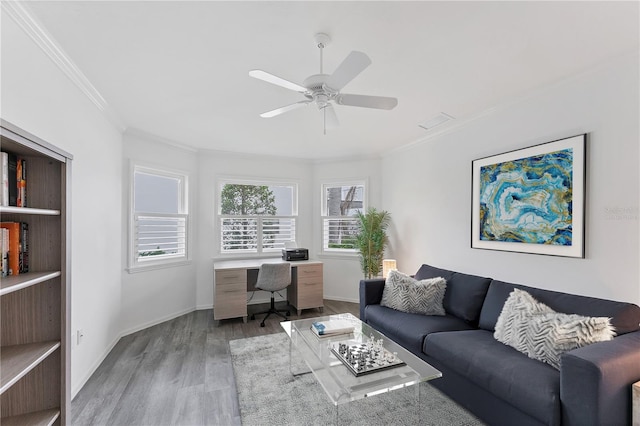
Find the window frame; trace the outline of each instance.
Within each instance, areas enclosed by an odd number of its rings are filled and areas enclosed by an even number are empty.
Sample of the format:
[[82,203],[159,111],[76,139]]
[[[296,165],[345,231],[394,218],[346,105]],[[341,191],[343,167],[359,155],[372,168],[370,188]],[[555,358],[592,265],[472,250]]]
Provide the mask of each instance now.
[[[361,211],[366,211],[368,203],[368,179],[364,178],[357,179],[341,179],[321,182],[320,225],[321,254],[328,256],[348,257],[357,256],[358,252],[357,248],[350,249],[344,248],[328,248],[325,238],[325,224],[327,220],[339,218],[342,216],[328,216],[328,207],[326,194],[328,188],[335,187],[362,186],[363,188]],[[344,216],[345,219],[353,216]]]
[[[134,273],[163,268],[187,265],[191,263],[191,216],[189,212],[189,174],[185,171],[139,162],[131,161],[130,166],[129,191],[129,228],[128,243],[129,247],[127,272]],[[148,216],[154,218],[176,219],[184,222],[184,253],[159,257],[151,256],[141,260],[137,253],[137,237],[136,233],[138,216]],[[178,179],[178,207],[179,213],[137,212],[135,208],[135,178],[137,173],[174,179]]]
[[[280,257],[281,253],[280,249],[269,249],[265,250],[263,246],[263,228],[262,224],[265,219],[291,219],[294,223],[293,240],[297,241],[299,217],[298,213],[299,183],[294,180],[251,177],[219,176],[216,179],[214,202],[216,206],[214,226],[216,248],[215,251],[217,256],[227,258],[239,257],[241,258],[264,257]],[[222,207],[221,198],[223,187],[228,184],[239,185],[268,186],[280,186],[292,188],[292,215],[248,215],[244,216],[234,215],[223,215],[221,212]],[[222,220],[228,218],[236,218],[255,219],[257,222],[257,238],[256,249],[234,250],[223,250]]]

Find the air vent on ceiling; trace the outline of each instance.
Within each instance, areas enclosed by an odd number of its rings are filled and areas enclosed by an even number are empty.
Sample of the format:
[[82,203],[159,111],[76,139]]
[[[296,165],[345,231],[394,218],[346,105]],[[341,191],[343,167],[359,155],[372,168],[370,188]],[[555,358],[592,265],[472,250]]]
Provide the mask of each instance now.
[[450,120],[454,119],[454,117],[442,112],[437,115],[423,123],[418,126],[428,131]]

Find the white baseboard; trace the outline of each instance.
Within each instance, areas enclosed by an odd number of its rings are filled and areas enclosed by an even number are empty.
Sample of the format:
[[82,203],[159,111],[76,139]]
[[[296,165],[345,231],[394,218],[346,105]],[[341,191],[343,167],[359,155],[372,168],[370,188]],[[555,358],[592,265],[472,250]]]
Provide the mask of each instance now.
[[190,307],[180,311],[164,316],[123,331],[120,336],[123,337],[145,329],[164,322],[171,320],[183,315],[187,314],[196,310],[196,307]]
[[197,305],[195,308],[195,310],[202,310],[213,309],[213,305],[212,303],[210,304]]
[[358,304],[359,303],[359,299],[355,299],[333,296],[324,295],[324,299],[329,300],[340,301],[345,302],[356,303]]

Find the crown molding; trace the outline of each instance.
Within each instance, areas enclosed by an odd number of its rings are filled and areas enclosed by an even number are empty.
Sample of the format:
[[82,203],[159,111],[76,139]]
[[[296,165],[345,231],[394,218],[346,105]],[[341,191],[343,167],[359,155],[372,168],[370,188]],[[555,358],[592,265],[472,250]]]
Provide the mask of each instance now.
[[200,150],[191,146],[166,138],[153,134],[137,128],[130,127],[125,130],[124,134],[125,136],[134,137],[145,140],[154,142],[159,143],[188,152],[196,153]]
[[106,117],[116,129],[122,132],[127,128],[123,121],[110,106],[104,98],[44,27],[29,11],[23,2],[12,0],[1,0],[2,10],[15,21],[18,25],[54,63]]

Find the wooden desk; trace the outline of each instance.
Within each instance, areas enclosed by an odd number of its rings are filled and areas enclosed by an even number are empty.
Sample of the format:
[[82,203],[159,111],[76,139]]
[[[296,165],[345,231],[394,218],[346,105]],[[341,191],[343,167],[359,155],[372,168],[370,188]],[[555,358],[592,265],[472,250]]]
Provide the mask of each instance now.
[[[222,261],[214,263],[214,320],[242,317],[247,323],[247,292],[252,290],[254,283],[249,277],[256,277],[261,264],[266,263],[283,263],[283,260],[275,258],[257,259]],[[297,314],[301,314],[302,309],[317,308],[322,312],[323,308],[323,263],[319,261],[308,260],[290,262],[292,267],[291,275],[292,283],[287,289],[287,295],[288,303],[297,309]]]

